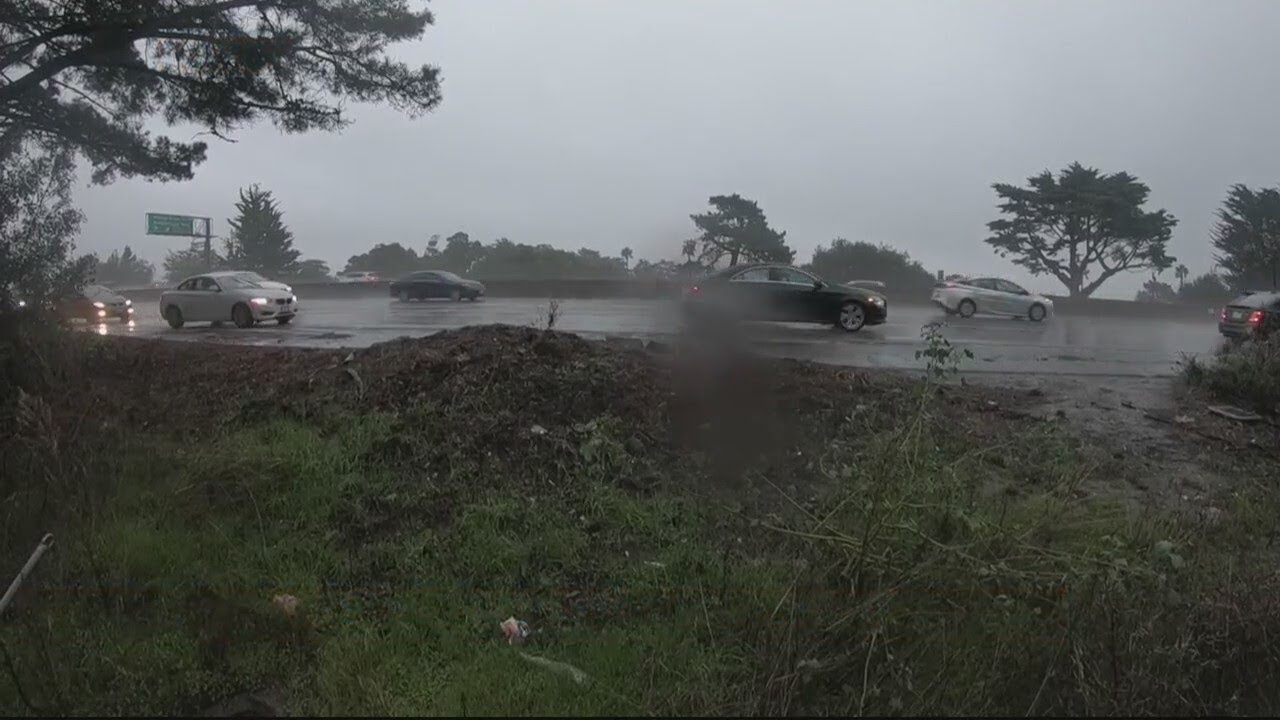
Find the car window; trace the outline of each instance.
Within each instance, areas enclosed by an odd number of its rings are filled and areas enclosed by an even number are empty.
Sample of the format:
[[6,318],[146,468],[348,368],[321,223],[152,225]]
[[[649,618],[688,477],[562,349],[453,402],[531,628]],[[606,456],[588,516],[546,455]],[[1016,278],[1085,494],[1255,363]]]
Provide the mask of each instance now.
[[187,279],[178,285],[177,289],[181,291],[189,291],[194,289],[196,283],[195,279]]
[[458,282],[462,281],[462,278],[453,273],[445,271],[436,271],[435,274],[440,278],[445,280],[454,282]]
[[207,277],[202,277],[197,280],[197,289],[203,291],[215,291],[220,289],[218,283],[213,278]]
[[1012,282],[1000,279],[995,281],[998,290],[1009,293],[1018,294],[1028,294],[1023,288]]
[[984,289],[994,290],[995,286],[993,280],[983,278],[968,280],[969,285]]
[[770,273],[770,279],[776,281],[811,286],[816,282],[816,278],[802,271],[791,268],[773,268]]
[[434,280],[438,279],[437,274],[431,271],[419,271],[411,274],[409,278],[421,280]]
[[742,272],[732,278],[732,281],[753,282],[761,282],[770,280],[770,268],[753,268]]

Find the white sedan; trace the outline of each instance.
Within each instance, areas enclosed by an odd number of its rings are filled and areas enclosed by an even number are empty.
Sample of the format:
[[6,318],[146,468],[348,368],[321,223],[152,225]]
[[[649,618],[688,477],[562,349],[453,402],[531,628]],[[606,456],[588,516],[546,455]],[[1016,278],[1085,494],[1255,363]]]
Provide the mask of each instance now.
[[281,326],[291,321],[298,312],[297,297],[290,292],[274,288],[264,287],[244,279],[237,271],[209,273],[188,278],[174,289],[163,292],[160,299],[160,313],[169,325],[176,329],[191,321],[203,321],[215,323],[231,320],[237,327],[248,328],[259,322],[274,320]]
[[956,314],[967,318],[979,313],[1017,317],[1025,317],[1036,322],[1042,321],[1053,312],[1053,301],[1046,296],[1031,293],[1013,282],[997,278],[955,279],[937,283],[932,291],[932,301],[941,307],[949,314]]

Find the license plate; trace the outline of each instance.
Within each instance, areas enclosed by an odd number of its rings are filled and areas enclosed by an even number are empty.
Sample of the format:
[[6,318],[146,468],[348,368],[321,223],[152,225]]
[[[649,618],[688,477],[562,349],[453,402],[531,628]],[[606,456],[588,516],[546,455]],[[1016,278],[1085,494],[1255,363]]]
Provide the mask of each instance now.
[[1230,318],[1234,320],[1241,320],[1245,319],[1247,312],[1244,310],[1233,310],[1230,315]]

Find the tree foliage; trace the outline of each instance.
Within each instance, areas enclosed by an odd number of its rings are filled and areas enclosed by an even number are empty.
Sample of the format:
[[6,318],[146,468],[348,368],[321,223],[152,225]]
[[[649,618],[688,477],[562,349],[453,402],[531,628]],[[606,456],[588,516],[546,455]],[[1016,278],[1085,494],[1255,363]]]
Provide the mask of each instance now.
[[842,238],[836,238],[830,247],[818,246],[808,267],[821,277],[833,282],[845,282],[856,279],[882,280],[891,291],[925,291],[932,287],[935,279],[920,263],[912,259],[908,253],[883,245],[876,245],[865,241],[851,242]]
[[188,248],[177,250],[169,250],[163,263],[166,283],[174,285],[189,277],[206,272],[211,269],[219,269],[226,267],[226,261],[214,250],[211,255],[212,268],[206,265],[206,260],[202,241],[193,244]]
[[325,261],[317,259],[300,260],[292,277],[295,279],[309,281],[321,281],[331,279],[331,271],[329,266]]
[[452,234],[445,239],[445,247],[436,255],[431,258],[431,265],[433,269],[446,270],[462,275],[470,274],[475,264],[485,253],[485,249],[481,241],[473,241],[467,233],[459,231]]
[[584,248],[575,253],[546,245],[532,245],[517,243],[501,238],[490,245],[483,247],[483,254],[472,266],[470,275],[483,280],[524,279],[603,279],[628,277],[626,268],[621,258],[603,256],[597,251]]
[[345,266],[345,271],[356,271],[373,272],[383,275],[393,276],[409,272],[421,268],[421,259],[413,250],[398,243],[379,243],[367,252],[350,257]]
[[756,202],[735,194],[726,196],[722,195],[709,197],[711,211],[690,216],[700,233],[696,239],[702,245],[701,260],[708,265],[714,265],[727,255],[730,266],[738,264],[739,260],[788,263],[792,262],[795,253],[785,244],[785,232],[777,232],[769,226],[765,215]]
[[421,37],[433,18],[427,10],[412,10],[404,0],[157,0],[10,0],[0,3],[0,133],[17,130],[55,141],[84,155],[94,167],[94,181],[103,182],[116,175],[185,180],[206,156],[206,143],[150,136],[143,123],[156,115],[170,124],[193,124],[218,137],[262,118],[287,132],[340,129],[347,124],[346,101],[380,102],[414,114],[430,111],[440,100],[438,69],[428,66],[413,68],[387,57],[389,44]]
[[1273,188],[1254,190],[1242,184],[1237,184],[1231,187],[1217,215],[1217,221],[1211,235],[1216,260],[1222,269],[1227,281],[1234,290],[1280,288],[1280,190]]
[[74,155],[67,148],[16,135],[0,137],[0,309],[13,306],[15,293],[29,300],[55,298],[77,289],[94,259],[88,256],[69,262],[83,217],[71,204],[71,194],[75,168]]
[[992,235],[986,240],[998,253],[1038,275],[1050,274],[1060,279],[1072,297],[1088,297],[1107,280],[1118,273],[1142,269],[1165,270],[1175,262],[1165,251],[1177,220],[1164,210],[1144,211],[1150,188],[1127,173],[1103,174],[1074,162],[1055,177],[1049,170],[1028,179],[1027,188],[1001,183],[992,185],[1000,199],[999,209],[1006,217],[987,223]]
[[1135,301],[1150,303],[1170,303],[1177,299],[1177,293],[1171,285],[1160,280],[1153,274],[1144,284],[1142,289],[1135,295]]
[[1232,292],[1221,276],[1213,273],[1206,273],[1181,284],[1178,290],[1178,298],[1183,301],[1190,302],[1201,302],[1213,305],[1221,304],[1230,299]]
[[129,246],[125,245],[122,251],[112,251],[106,260],[98,262],[92,272],[94,280],[100,284],[130,288],[145,287],[152,283],[155,272],[154,265],[136,255]]
[[293,248],[293,235],[283,223],[283,214],[270,191],[263,190],[256,184],[247,190],[241,189],[236,206],[238,217],[227,220],[231,230],[225,246],[226,253],[225,262],[234,269],[255,271],[267,277],[296,274],[300,252]]

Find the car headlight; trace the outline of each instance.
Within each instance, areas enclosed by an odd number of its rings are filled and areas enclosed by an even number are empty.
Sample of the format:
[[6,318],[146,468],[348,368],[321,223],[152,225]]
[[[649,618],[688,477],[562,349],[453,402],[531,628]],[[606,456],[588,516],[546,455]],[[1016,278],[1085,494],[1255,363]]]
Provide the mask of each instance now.
[[105,308],[105,304],[103,302],[99,301],[95,301],[92,303],[93,307],[100,309],[104,309]]
[[125,301],[125,305],[128,306],[132,306],[132,302],[130,299],[126,299]]
[[269,301],[265,298],[253,298],[249,301],[255,305],[267,305]]
[[291,298],[291,302],[297,303],[298,299],[296,295],[292,295]]
[[18,300],[18,304],[17,302],[19,308],[25,308],[26,304],[26,300]]
[[884,306],[885,302],[884,298],[878,297],[872,297],[868,300],[874,305],[879,306]]

